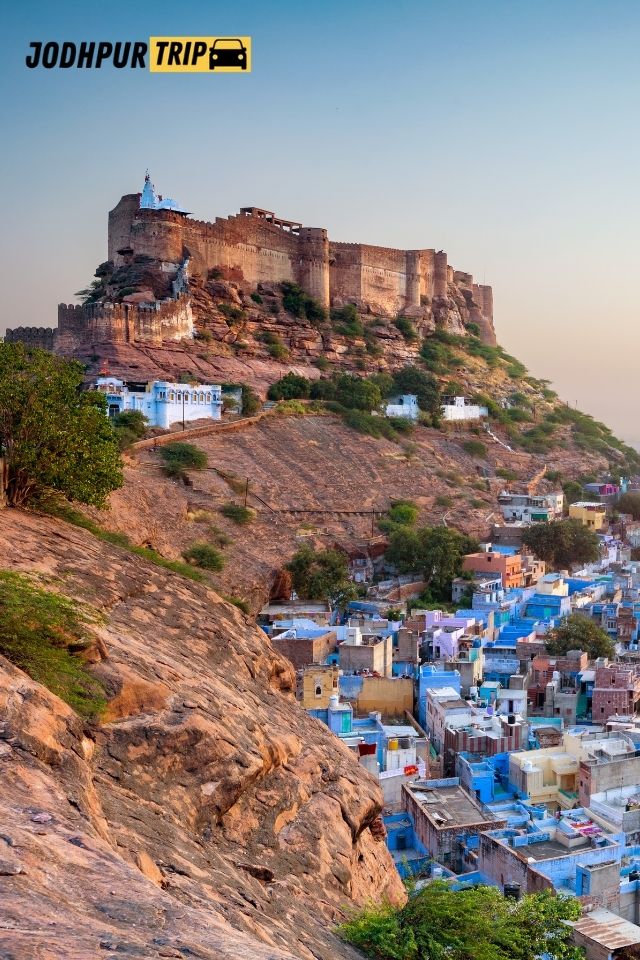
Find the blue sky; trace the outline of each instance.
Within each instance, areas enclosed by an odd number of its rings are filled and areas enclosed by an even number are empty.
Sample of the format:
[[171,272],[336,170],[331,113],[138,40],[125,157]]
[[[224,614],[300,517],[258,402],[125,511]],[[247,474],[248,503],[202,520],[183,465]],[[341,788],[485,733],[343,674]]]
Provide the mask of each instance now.
[[[106,255],[106,216],[122,194],[140,189],[146,166],[160,191],[175,197],[202,220],[234,212],[242,205],[258,204],[309,225],[326,226],[334,240],[446,249],[452,264],[493,285],[498,339],[537,375],[552,379],[561,395],[607,422],[629,441],[640,442],[640,426],[636,427],[638,331],[637,256],[640,67],[637,54],[640,8],[637,2],[470,0],[435,4],[429,0],[303,3],[122,2],[78,4],[60,0],[2,7],[0,60],[3,206],[0,239],[0,328],[22,324],[54,325],[56,302],[72,299]],[[30,40],[122,40],[181,35],[250,34],[255,45],[252,75],[151,75],[142,71],[28,71],[23,63]]]

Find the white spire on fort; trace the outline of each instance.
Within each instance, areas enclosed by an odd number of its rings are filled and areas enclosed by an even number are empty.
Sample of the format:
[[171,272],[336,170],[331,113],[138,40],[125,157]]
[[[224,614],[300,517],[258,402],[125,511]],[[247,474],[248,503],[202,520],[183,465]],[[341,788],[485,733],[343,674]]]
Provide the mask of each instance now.
[[163,198],[162,195],[157,194],[154,186],[150,179],[149,169],[146,170],[144,185],[140,201],[140,207],[145,209],[164,210],[169,210],[179,213],[186,214],[189,212],[180,206],[178,202],[170,198]]
[[157,209],[160,203],[153,184],[150,179],[149,169],[146,170],[143,190],[141,195],[140,208]]

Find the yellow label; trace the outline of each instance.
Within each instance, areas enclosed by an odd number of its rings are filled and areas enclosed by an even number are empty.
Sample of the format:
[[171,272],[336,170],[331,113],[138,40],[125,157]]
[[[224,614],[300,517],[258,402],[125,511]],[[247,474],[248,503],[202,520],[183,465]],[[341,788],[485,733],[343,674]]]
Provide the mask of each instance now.
[[151,37],[149,48],[149,64],[151,72],[231,73],[243,73],[251,71],[251,37],[243,36],[228,36],[224,37]]

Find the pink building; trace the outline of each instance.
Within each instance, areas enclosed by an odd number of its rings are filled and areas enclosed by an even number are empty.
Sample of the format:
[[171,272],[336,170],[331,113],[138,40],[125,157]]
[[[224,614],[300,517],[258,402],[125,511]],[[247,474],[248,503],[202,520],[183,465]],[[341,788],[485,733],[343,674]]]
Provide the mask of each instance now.
[[592,702],[592,716],[593,722],[604,722],[615,715],[622,716],[628,716],[640,711],[640,673],[634,668],[616,664],[608,666],[601,666],[596,668]]

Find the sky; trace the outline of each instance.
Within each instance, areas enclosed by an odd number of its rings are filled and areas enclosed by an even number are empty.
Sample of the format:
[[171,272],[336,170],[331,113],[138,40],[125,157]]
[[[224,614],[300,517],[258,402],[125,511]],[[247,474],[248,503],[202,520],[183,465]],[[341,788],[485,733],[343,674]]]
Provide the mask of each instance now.
[[[447,250],[450,264],[493,286],[498,341],[539,377],[548,378],[563,398],[607,423],[628,442],[639,444],[637,359],[640,335],[637,281],[640,148],[638,47],[640,4],[635,0],[383,0],[324,0],[322,4],[202,0],[27,1],[0,5],[0,190],[0,330],[19,325],[55,326],[57,302],[71,302],[106,256],[107,214],[122,194],[140,191],[147,166],[158,189],[207,221],[255,204],[309,226],[325,226],[333,240]],[[28,70],[24,62],[31,40],[144,40],[153,35],[239,35],[253,38],[253,72],[245,75],[153,74],[140,70]]]

